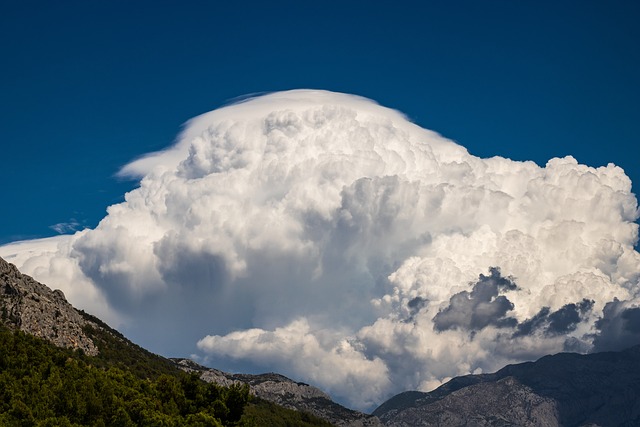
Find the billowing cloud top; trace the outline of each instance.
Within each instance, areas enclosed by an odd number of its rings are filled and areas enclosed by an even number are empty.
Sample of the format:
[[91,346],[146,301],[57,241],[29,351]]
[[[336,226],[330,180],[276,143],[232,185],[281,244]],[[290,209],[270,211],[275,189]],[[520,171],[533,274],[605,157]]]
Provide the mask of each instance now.
[[411,123],[401,114],[356,96],[319,91],[301,90],[270,94],[216,110],[191,120],[173,147],[131,162],[120,173],[141,177],[140,187],[126,195],[126,202],[112,206],[98,227],[51,241],[27,242],[0,247],[0,254],[40,280],[63,289],[72,302],[118,323],[135,340],[165,354],[179,355],[193,349],[219,367],[235,365],[254,370],[274,370],[319,385],[349,405],[365,410],[404,389],[431,389],[451,376],[496,369],[502,365],[564,350],[613,349],[640,342],[638,323],[640,256],[633,248],[638,238],[638,207],[626,174],[613,164],[598,169],[579,164],[571,157],[550,160],[545,167],[498,157],[483,159],[472,156],[462,146]]

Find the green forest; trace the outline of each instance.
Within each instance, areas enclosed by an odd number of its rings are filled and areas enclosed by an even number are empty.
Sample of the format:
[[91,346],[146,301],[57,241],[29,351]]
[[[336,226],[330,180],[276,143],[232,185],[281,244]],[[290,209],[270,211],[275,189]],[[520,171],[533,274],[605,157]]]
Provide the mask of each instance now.
[[152,354],[132,344],[122,337],[97,328],[91,331],[101,351],[98,357],[87,356],[80,351],[59,348],[34,336],[0,326],[0,426],[298,426],[331,425],[311,415],[290,410],[251,397],[247,385],[223,387],[200,380],[197,374],[187,374],[178,369],[168,360]]

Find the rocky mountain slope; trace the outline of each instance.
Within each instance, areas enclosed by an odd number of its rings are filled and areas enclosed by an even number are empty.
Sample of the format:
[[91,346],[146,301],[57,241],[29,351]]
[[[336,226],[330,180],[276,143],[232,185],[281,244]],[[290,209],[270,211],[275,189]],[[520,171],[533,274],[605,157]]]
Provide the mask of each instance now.
[[286,408],[307,412],[338,426],[360,427],[371,426],[382,426],[381,422],[376,417],[346,408],[332,401],[329,395],[317,388],[304,383],[294,381],[280,374],[270,373],[257,375],[243,374],[232,374],[202,366],[188,359],[173,359],[180,368],[188,372],[198,372],[203,380],[225,386],[236,384],[249,384],[251,394],[260,398],[277,404]]
[[60,290],[52,290],[48,287],[23,274],[12,264],[0,258],[0,324],[14,330],[19,330],[43,339],[59,347],[82,351],[86,355],[95,356],[93,363],[104,367],[117,365],[142,378],[156,377],[161,374],[174,374],[180,372],[173,362],[163,357],[156,355],[137,345],[99,319],[81,310],[75,309],[66,299]]
[[[380,422],[374,417],[348,409],[332,401],[328,395],[316,388],[302,383],[297,383],[279,374],[249,375],[234,375],[203,367],[185,359],[169,360],[153,354],[131,342],[97,318],[75,308],[68,303],[60,290],[53,291],[45,285],[22,273],[13,265],[0,258],[0,324],[44,339],[60,347],[82,350],[86,355],[99,357],[92,363],[103,366],[118,366],[134,373],[141,378],[153,378],[160,374],[171,374],[182,371],[198,372],[203,380],[223,386],[246,383],[250,386],[252,394],[264,400],[295,411],[310,413],[335,425],[346,426],[381,426]],[[266,411],[274,412],[269,406]]]
[[9,328],[18,329],[49,341],[59,346],[82,349],[86,353],[90,355],[98,355],[98,348],[91,338],[85,333],[84,328],[89,325],[97,328],[96,324],[87,319],[67,302],[62,291],[58,290],[53,291],[46,286],[25,275],[21,274],[15,266],[0,258],[0,321]]
[[[0,258],[0,324],[47,340],[59,347],[80,350],[91,359],[91,367],[117,367],[132,373],[140,378],[157,378],[161,375],[176,375],[178,371],[196,372],[203,380],[220,385],[248,384],[252,394],[265,401],[304,413],[309,413],[339,426],[551,426],[640,426],[640,345],[620,352],[609,352],[586,355],[567,353],[544,357],[538,361],[508,366],[493,374],[471,375],[455,378],[434,391],[427,393],[412,391],[402,393],[385,402],[370,415],[351,410],[332,401],[328,395],[316,388],[273,373],[260,375],[232,374],[204,367],[186,359],[169,360],[151,353],[132,343],[98,319],[71,306],[60,291],[54,291],[18,271],[14,266]],[[257,413],[259,418],[273,413],[273,406]]]
[[404,392],[390,399],[373,412],[387,426],[566,426],[640,426],[640,345],[621,352],[610,352],[585,355],[565,353],[544,357],[537,361],[508,366],[493,374],[463,376],[455,378],[432,392]]
[[[67,302],[61,291],[53,291],[46,286],[19,272],[15,266],[0,258],[0,336],[6,341],[15,340],[19,345],[4,343],[7,348],[0,353],[0,425],[13,425],[12,422],[27,416],[33,422],[46,416],[49,423],[78,418],[81,409],[50,402],[35,412],[27,410],[32,403],[22,393],[26,383],[34,383],[33,389],[50,393],[48,376],[62,364],[65,369],[76,369],[66,377],[62,371],[62,383],[73,382],[70,386],[76,394],[94,392],[96,376],[100,378],[99,384],[116,381],[116,386],[131,387],[144,395],[139,397],[151,402],[158,397],[152,393],[166,381],[192,389],[183,368],[173,361],[154,354],[133,343],[96,317],[75,308]],[[244,425],[298,425],[302,426],[329,425],[326,421],[299,410],[293,411],[265,400],[245,405]],[[135,419],[140,418],[140,409],[149,416],[169,417],[173,420],[182,415],[172,413],[172,408],[160,408],[157,404],[145,409],[135,402],[122,401],[115,405],[121,408],[118,416]],[[109,400],[111,406],[92,415],[99,418],[108,415],[114,404]],[[229,394],[243,388],[231,387],[218,398],[226,399]],[[57,353],[52,348],[70,349],[77,351]],[[236,425],[223,417],[219,421],[224,425]],[[7,328],[27,334],[7,334]],[[11,377],[16,371],[22,378],[19,382]],[[78,395],[78,405],[83,406],[82,398]],[[178,395],[178,402],[184,401],[184,396]],[[232,386],[236,381],[220,385]],[[33,399],[45,398],[36,394]],[[136,385],[142,379],[144,386]],[[162,425],[185,425],[168,423]],[[26,407],[23,400],[30,402]],[[35,367],[41,367],[44,374]],[[208,402],[215,406],[215,401]]]

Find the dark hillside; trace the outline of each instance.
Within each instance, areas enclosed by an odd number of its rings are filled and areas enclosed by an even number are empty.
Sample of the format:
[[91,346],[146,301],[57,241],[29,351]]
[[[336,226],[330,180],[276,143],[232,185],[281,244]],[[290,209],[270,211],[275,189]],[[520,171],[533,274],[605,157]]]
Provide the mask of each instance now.
[[493,374],[473,375],[455,378],[432,392],[404,392],[390,399],[373,412],[388,426],[436,425],[461,426],[465,425],[488,426],[580,426],[595,425],[603,427],[640,425],[640,346],[635,346],[623,351],[588,354],[563,353],[544,357],[535,362],[509,365]]

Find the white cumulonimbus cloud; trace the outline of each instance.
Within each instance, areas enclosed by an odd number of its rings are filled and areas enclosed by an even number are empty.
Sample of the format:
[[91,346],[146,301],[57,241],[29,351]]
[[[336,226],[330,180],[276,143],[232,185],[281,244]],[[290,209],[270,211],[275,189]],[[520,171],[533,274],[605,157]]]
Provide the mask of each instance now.
[[233,366],[258,371],[275,370],[322,387],[343,403],[368,410],[396,392],[408,389],[430,390],[454,375],[495,370],[505,364],[564,350],[587,351],[619,348],[640,342],[640,254],[633,249],[638,237],[638,206],[627,175],[616,165],[594,168],[579,164],[571,157],[551,159],[545,167],[498,157],[483,159],[470,155],[464,147],[409,122],[402,114],[356,96],[319,91],[301,90],[265,95],[207,113],[190,121],[176,144],[165,151],[150,154],[124,167],[121,174],[141,178],[140,187],[127,194],[125,202],[109,207],[108,214],[96,228],[41,241],[12,244],[0,248],[0,254],[39,280],[62,289],[74,304],[105,317],[142,345],[171,356],[194,352],[218,367]]

